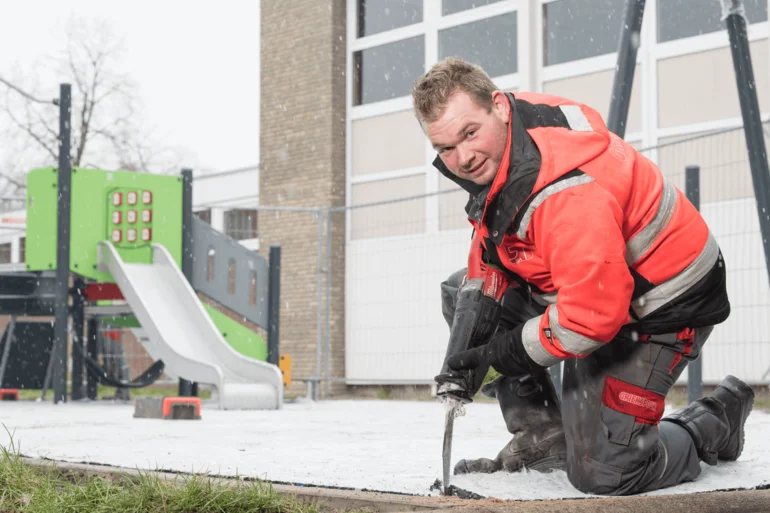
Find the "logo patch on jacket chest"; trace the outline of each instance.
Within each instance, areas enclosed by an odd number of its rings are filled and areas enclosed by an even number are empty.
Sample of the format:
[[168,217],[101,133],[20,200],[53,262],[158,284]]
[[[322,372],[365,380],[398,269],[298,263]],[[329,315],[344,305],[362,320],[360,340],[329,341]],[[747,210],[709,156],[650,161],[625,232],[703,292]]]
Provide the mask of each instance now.
[[516,264],[532,259],[533,255],[532,251],[527,250],[509,246],[504,249],[511,263]]

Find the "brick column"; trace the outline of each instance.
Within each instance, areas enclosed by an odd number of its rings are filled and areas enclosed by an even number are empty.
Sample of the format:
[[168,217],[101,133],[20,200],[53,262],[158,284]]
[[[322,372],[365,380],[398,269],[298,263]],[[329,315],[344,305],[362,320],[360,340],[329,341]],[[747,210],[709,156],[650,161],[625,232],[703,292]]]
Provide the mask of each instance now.
[[[345,57],[346,25],[345,0],[264,0],[261,4],[261,35],[260,206],[335,207],[345,204]],[[318,239],[316,218],[310,213],[259,212],[260,252],[266,256],[271,244],[280,244],[282,249],[281,322],[280,329],[281,353],[293,356],[294,376],[309,377],[316,368],[318,250],[325,250],[326,236]],[[331,309],[332,331],[332,375],[342,375],[344,358],[344,216],[338,214],[333,217],[332,271],[333,275]],[[304,385],[298,382],[288,393],[302,392]],[[325,313],[321,323],[322,336],[325,332]]]

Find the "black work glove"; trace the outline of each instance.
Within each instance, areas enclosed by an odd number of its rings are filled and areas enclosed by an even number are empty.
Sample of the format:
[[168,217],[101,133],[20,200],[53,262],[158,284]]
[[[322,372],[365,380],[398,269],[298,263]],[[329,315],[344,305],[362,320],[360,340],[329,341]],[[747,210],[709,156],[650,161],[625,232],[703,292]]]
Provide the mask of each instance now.
[[473,402],[473,398],[482,385],[487,373],[488,365],[483,365],[470,370],[457,371],[449,369],[449,372],[441,374],[434,378],[438,386],[437,393],[437,397],[451,396],[464,402],[468,403]]
[[522,340],[522,332],[524,323],[511,330],[496,333],[487,344],[453,355],[449,358],[447,363],[450,368],[456,371],[478,369],[485,369],[490,365],[502,375],[510,377],[518,377],[544,369],[540,365],[533,361],[524,348]]

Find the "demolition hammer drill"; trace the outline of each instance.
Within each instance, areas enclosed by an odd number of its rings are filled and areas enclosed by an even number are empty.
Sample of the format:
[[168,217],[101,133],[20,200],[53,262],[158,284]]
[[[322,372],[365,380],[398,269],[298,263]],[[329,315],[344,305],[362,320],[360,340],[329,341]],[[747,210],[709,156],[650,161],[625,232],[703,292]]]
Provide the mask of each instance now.
[[438,385],[437,396],[446,403],[445,429],[442,455],[443,461],[443,479],[444,495],[451,495],[449,483],[451,453],[454,419],[464,413],[463,405],[472,401],[475,394],[481,387],[488,370],[488,366],[471,370],[456,371],[449,368],[447,361],[453,355],[483,345],[496,331],[502,312],[502,297],[509,284],[508,278],[499,270],[484,263],[482,242],[474,237],[468,261],[468,269],[464,280],[457,293],[455,311],[445,358],[441,373],[435,379]]
[[483,248],[478,240],[474,240],[468,261],[468,269],[464,280],[457,293],[455,310],[442,371],[435,379],[438,385],[437,395],[441,398],[448,395],[464,403],[472,402],[472,398],[482,385],[488,369],[482,369],[462,371],[455,371],[449,368],[447,362],[452,355],[480,346],[487,342],[497,329],[502,309],[502,297],[509,285],[509,280],[502,271],[483,262],[482,255]]

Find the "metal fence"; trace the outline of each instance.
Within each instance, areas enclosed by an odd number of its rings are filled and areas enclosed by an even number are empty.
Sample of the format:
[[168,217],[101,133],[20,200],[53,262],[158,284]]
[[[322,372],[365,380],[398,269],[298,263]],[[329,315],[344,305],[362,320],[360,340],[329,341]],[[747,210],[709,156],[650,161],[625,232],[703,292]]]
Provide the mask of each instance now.
[[[727,285],[731,303],[731,315],[727,321],[717,326],[704,348],[702,363],[704,383],[718,382],[726,373],[733,373],[753,383],[767,383],[770,372],[770,321],[767,314],[770,303],[770,290],[752,178],[743,128],[737,128],[668,142],[641,152],[660,165],[662,171],[679,188],[686,191],[685,168],[696,165],[699,170],[691,169],[691,175],[698,176],[700,210],[720,246],[727,268]],[[765,124],[765,144],[768,145],[767,128]]]
[[[426,185],[426,174],[418,173],[386,181],[354,184],[352,200],[362,203],[341,208],[257,207],[260,250],[266,257],[270,246],[277,243],[282,249],[281,314],[280,325],[281,354],[291,354],[296,394],[305,391],[314,398],[326,397],[339,383],[358,385],[431,385],[443,359],[449,330],[440,307],[440,283],[456,270],[465,267],[471,229],[463,209],[469,195],[441,177],[438,193],[407,195],[403,191],[418,191]],[[703,351],[703,381],[712,384],[731,372],[753,383],[768,383],[770,374],[770,292],[743,130],[735,129],[663,141],[657,147],[641,149],[641,153],[658,164],[667,178],[683,191],[687,190],[686,167],[699,166],[699,207],[722,249],[728,271],[728,287],[733,309],[729,320],[716,328]],[[121,359],[127,364],[128,380],[137,376],[152,362],[128,329],[121,329],[120,347],[104,347],[104,366]]]
[[[357,185],[352,198],[374,199],[364,204],[323,211],[326,244],[319,244],[319,279],[324,289],[324,305],[319,306],[317,315],[323,316],[324,330],[322,334],[324,392],[329,390],[329,383],[366,384],[432,384],[443,358],[449,330],[440,307],[440,282],[465,265],[471,230],[463,208],[469,195],[441,177],[445,189],[436,193],[398,198],[398,190],[413,190],[425,183],[425,175]],[[741,128],[662,141],[660,145],[639,151],[658,164],[667,178],[685,192],[687,166],[699,166],[699,208],[719,243],[728,269],[728,290],[733,308],[729,320],[717,327],[703,350],[703,382],[715,383],[731,372],[752,383],[767,383],[770,371],[770,292],[744,136]],[[344,324],[328,317],[343,308]],[[347,231],[347,239],[339,236],[341,228]],[[687,382],[687,372],[680,381]]]

